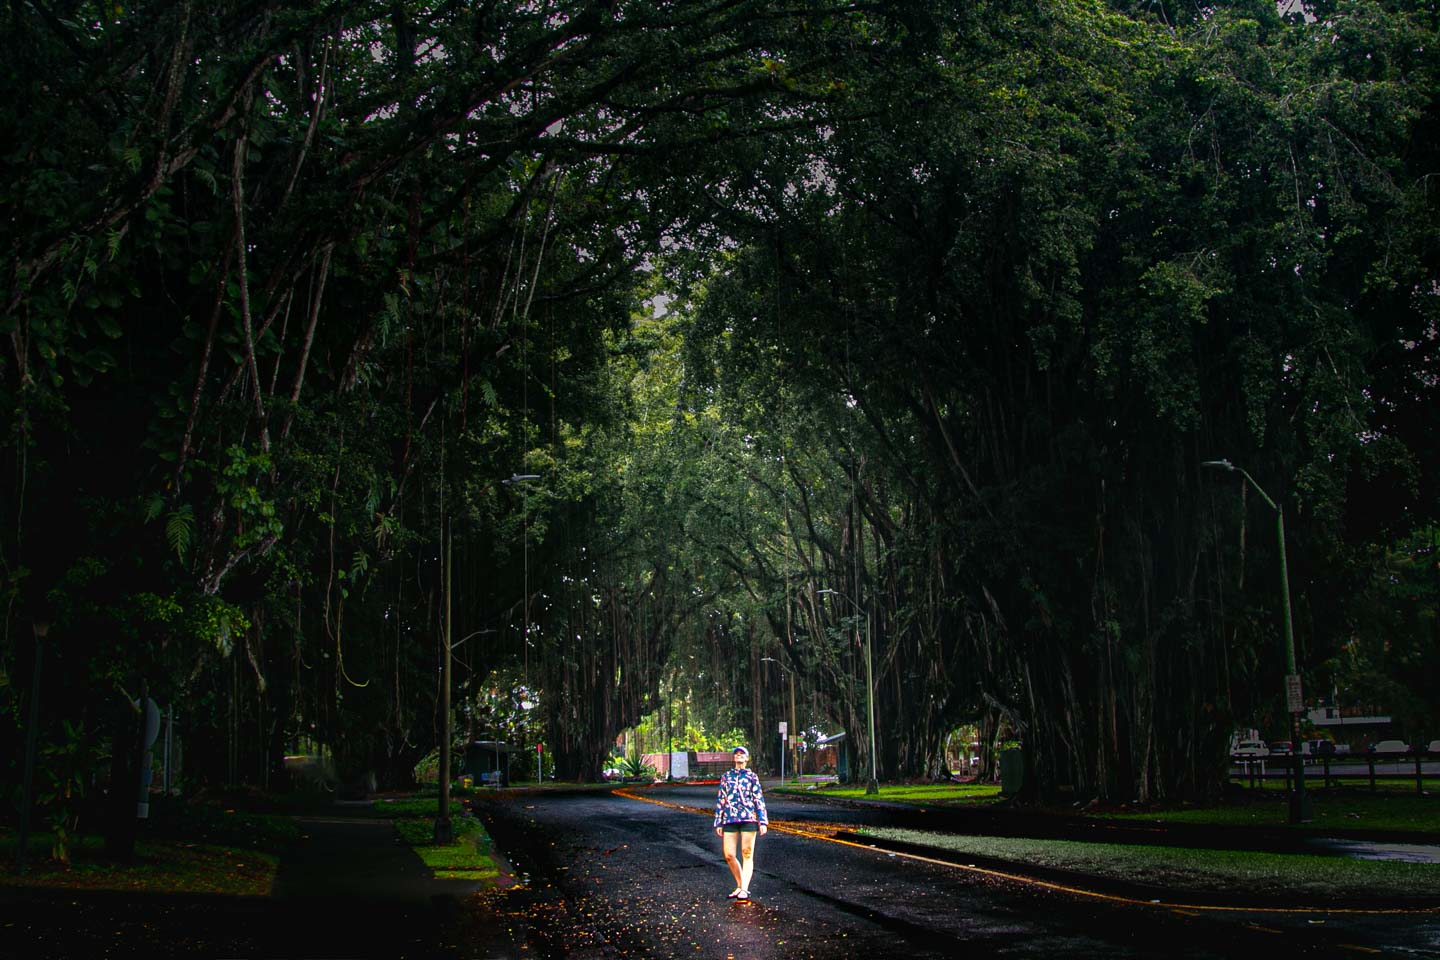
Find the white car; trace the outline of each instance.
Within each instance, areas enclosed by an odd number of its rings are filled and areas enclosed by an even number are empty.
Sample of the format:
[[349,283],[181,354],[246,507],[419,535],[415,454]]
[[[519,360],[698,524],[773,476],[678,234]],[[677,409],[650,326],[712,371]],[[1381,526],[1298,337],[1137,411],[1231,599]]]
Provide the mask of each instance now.
[[1409,746],[1402,740],[1382,740],[1375,744],[1370,748],[1370,752],[1376,754],[1403,754],[1411,752]]
[[1232,752],[1235,757],[1250,757],[1254,758],[1267,757],[1271,754],[1265,742],[1257,740],[1241,740]]

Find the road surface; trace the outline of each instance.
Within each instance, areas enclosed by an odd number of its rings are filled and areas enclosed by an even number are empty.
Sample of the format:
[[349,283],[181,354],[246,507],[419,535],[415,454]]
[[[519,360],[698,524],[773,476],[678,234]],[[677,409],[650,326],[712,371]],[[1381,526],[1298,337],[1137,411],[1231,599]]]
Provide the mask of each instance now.
[[636,792],[658,803],[595,792],[553,793],[486,799],[477,808],[501,851],[510,858],[521,887],[503,895],[507,921],[528,955],[540,957],[853,958],[984,956],[1106,957],[1373,956],[1440,957],[1440,915],[1419,915],[1178,909],[1092,897],[821,839],[827,823],[885,820],[886,810],[862,811],[772,797],[769,810],[776,827],[758,843],[751,903],[733,903],[724,896],[732,887],[708,814],[715,788],[700,786]]

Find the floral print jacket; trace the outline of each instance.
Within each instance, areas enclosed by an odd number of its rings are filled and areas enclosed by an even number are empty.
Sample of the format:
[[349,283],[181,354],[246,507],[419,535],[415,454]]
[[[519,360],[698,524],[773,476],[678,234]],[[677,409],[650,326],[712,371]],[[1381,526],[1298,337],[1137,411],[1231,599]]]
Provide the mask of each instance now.
[[759,778],[751,769],[732,769],[721,775],[715,813],[714,827],[720,827],[725,824],[752,822],[768,825],[768,815]]

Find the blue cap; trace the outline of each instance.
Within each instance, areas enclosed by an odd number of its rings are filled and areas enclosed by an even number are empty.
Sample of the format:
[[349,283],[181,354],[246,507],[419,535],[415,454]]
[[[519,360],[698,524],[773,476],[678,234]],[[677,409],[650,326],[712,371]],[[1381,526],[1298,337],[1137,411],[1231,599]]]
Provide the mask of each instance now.
[[733,749],[732,753],[737,756],[743,755],[747,757],[749,756],[749,752],[747,748],[743,746],[737,746]]

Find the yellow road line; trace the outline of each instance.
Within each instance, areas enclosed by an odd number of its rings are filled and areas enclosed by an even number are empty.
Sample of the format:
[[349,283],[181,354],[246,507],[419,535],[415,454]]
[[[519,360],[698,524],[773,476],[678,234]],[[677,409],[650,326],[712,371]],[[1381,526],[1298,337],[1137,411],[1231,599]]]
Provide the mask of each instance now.
[[[1440,913],[1440,908],[1347,908],[1313,907],[1236,906],[1197,904],[1137,899],[1011,873],[846,840],[827,833],[786,822],[770,822],[769,830],[809,839],[877,852],[910,860],[1019,883],[1025,885],[1119,904],[1216,913],[1267,913],[1301,915],[1418,915]],[[638,794],[627,788],[619,788],[612,791],[615,796],[698,815],[713,816],[713,809],[675,803]]]

